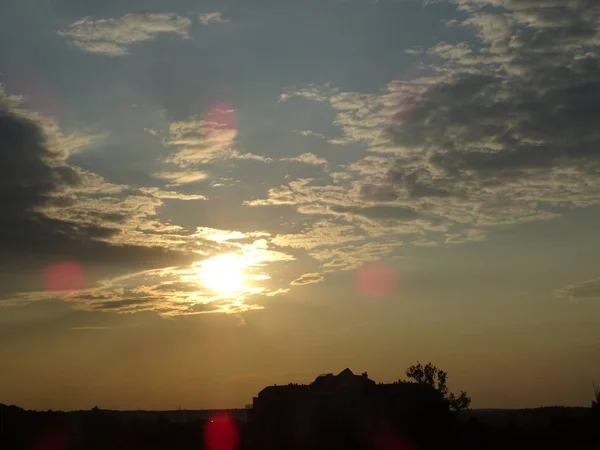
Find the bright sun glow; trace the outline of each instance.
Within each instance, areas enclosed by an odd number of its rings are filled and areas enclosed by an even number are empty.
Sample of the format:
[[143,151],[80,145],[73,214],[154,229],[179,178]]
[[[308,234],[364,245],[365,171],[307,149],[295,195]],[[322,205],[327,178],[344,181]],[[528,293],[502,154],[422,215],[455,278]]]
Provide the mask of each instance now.
[[223,254],[203,261],[199,264],[198,271],[200,281],[204,286],[221,294],[233,294],[242,291],[247,288],[247,278],[245,271],[247,264],[245,260],[236,254]]

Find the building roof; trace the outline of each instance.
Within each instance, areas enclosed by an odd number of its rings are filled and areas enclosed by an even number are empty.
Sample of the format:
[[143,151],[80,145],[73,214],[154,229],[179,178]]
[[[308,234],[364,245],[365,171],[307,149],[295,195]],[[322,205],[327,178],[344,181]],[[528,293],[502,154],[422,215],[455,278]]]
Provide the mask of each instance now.
[[360,375],[355,375],[348,367],[336,375],[330,373],[317,376],[313,382],[309,384],[293,384],[267,386],[259,392],[259,396],[283,395],[285,397],[291,396],[293,397],[305,395],[306,393],[313,394],[328,394],[350,392],[370,392],[377,395],[386,395],[395,396],[399,395],[409,400],[413,399],[416,400],[425,398],[428,396],[437,396],[440,394],[429,386],[423,384],[411,382],[403,382],[387,384],[378,384],[369,378],[366,372]]

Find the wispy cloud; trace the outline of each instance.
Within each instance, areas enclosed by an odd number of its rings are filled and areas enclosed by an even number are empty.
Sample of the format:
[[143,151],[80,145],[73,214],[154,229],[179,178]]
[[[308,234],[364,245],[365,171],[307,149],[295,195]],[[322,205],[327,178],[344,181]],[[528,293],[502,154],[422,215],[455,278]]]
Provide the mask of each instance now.
[[225,19],[222,15],[222,13],[217,11],[218,12],[203,13],[198,16],[200,21],[203,25],[207,25],[215,23],[227,23],[231,21],[229,19]]
[[[192,189],[208,176],[199,166],[235,162],[234,169],[273,161],[268,157],[247,152],[240,143],[234,105],[219,103],[200,116],[185,116],[201,105],[174,116],[163,142],[169,154],[151,167],[158,186],[124,185],[74,165],[73,155],[102,141],[101,137],[62,128],[56,120],[22,110],[20,97],[1,95],[4,132],[0,136],[4,177],[0,177],[5,232],[0,237],[1,249],[17,247],[40,258],[57,254],[102,260],[108,264],[125,260],[150,267],[171,267],[161,272],[129,274],[130,278],[110,279],[66,298],[75,308],[118,312],[153,311],[165,315],[244,311],[254,307],[246,302],[251,295],[277,296],[287,293],[291,286],[321,282],[328,272],[356,269],[366,262],[395,257],[400,246],[461,245],[481,241],[501,226],[553,219],[569,210],[600,204],[598,105],[600,91],[598,24],[600,20],[600,5],[591,0],[447,0],[462,12],[452,26],[461,28],[461,39],[407,52],[431,63],[427,70],[366,92],[344,91],[330,84],[314,84],[282,89],[279,108],[314,107],[327,110],[334,117],[325,136],[308,130],[301,134],[327,140],[306,139],[305,144],[315,144],[311,152],[283,158],[292,173],[312,173],[256,187],[246,192],[235,181],[220,184],[226,177],[215,177],[219,196],[229,189],[245,192],[234,198],[245,207],[273,208],[260,217],[281,217],[279,230],[275,220],[264,227],[271,233],[200,227],[191,229],[164,219],[165,205],[206,199],[204,191]],[[162,37],[189,38],[191,20],[176,14],[131,14],[111,19],[82,18],[59,33],[85,52],[116,56],[125,55],[136,45]],[[252,259],[253,289],[238,298],[224,298],[207,291],[197,281],[197,266],[188,258],[203,259],[227,251]],[[301,264],[296,257],[317,265],[295,281],[267,280],[262,268],[274,264]],[[571,300],[596,299],[598,279],[563,287],[558,295]],[[319,169],[329,167],[318,148],[336,144],[344,163],[331,174]],[[228,21],[217,11],[192,18],[199,27]],[[279,210],[293,210],[294,219],[283,218]],[[291,130],[313,126],[300,120]],[[29,236],[38,236],[42,245],[34,246]],[[81,253],[91,247],[95,256]],[[155,136],[161,134],[150,128],[145,131]]]
[[328,163],[326,159],[318,156],[313,153],[304,153],[294,157],[281,158],[280,160],[283,161],[297,162],[305,164],[318,166],[319,165],[327,165]]
[[[158,211],[165,199],[198,200],[205,198],[200,194],[188,194],[151,187],[140,188],[108,182],[102,176],[71,164],[69,156],[76,140],[78,148],[94,141],[83,137],[68,139],[56,122],[24,110],[18,98],[7,98],[0,86],[0,104],[6,105],[3,113],[3,132],[0,136],[0,145],[7,150],[0,153],[4,168],[29,186],[28,195],[23,195],[22,188],[10,182],[8,176],[0,186],[0,193],[13,201],[5,205],[5,235],[12,245],[20,246],[22,255],[27,255],[31,235],[37,235],[42,243],[34,248],[39,260],[56,254],[58,248],[63,257],[75,257],[79,260],[94,259],[122,262],[135,260],[144,266],[158,264],[171,257],[186,259],[185,253],[197,250],[207,242],[183,234],[183,227],[158,220]],[[89,254],[82,252],[82,247],[91,249]]]
[[557,290],[556,295],[560,298],[574,302],[594,300],[592,301],[600,300],[600,278],[597,278],[569,285]]
[[[71,291],[65,291],[60,298],[77,310],[123,313],[132,313],[150,311],[165,316],[217,313],[235,314],[251,310],[262,309],[261,305],[246,301],[251,297],[262,295],[270,297],[287,293],[289,289],[269,286],[270,277],[265,273],[265,266],[275,263],[294,260],[293,256],[271,249],[265,240],[258,239],[250,243],[234,243],[222,242],[226,246],[213,248],[211,253],[190,264],[146,270],[101,280],[93,287]],[[222,292],[208,288],[203,282],[202,272],[205,262],[216,256],[222,256],[224,250],[233,252],[243,268],[245,281],[239,288],[231,292]],[[53,292],[41,291],[17,293],[0,303],[0,307],[12,305],[11,298],[21,304],[55,298]]]
[[110,56],[122,56],[127,54],[131,46],[138,43],[155,39],[158,35],[177,35],[184,38],[188,38],[188,31],[191,24],[191,19],[171,13],[154,14],[127,14],[119,18],[98,19],[94,20],[88,17],[80,19],[58,33],[69,40],[76,46],[86,52],[102,54]]
[[234,148],[237,135],[237,129],[229,123],[226,117],[233,114],[234,110],[228,109],[216,114],[222,120],[216,121],[193,118],[189,120],[173,122],[170,126],[169,137],[166,142],[170,147],[176,148],[175,152],[167,158],[165,162],[171,162],[183,167],[201,164],[209,164],[228,159],[251,160],[267,163],[271,162],[270,158],[250,153],[241,153]]
[[198,227],[194,236],[204,239],[220,243],[230,241],[234,241],[246,239],[256,239],[271,236],[267,233],[258,231],[255,232],[243,233],[239,231],[217,229],[206,227]]
[[[599,158],[596,150],[600,139],[592,106],[600,96],[600,71],[596,54],[600,44],[597,38],[597,24],[600,20],[600,5],[586,0],[572,2],[523,0],[452,0],[466,17],[453,24],[473,33],[471,42],[442,42],[422,51],[433,63],[427,76],[391,81],[380,94],[340,91],[329,84],[285,88],[279,98],[283,102],[298,98],[329,104],[335,115],[334,121],[341,133],[329,141],[341,145],[353,143],[365,145],[370,153],[331,175],[334,184],[326,185],[320,180],[298,179],[268,190],[266,198],[247,201],[250,206],[294,205],[297,211],[318,220],[328,215],[358,226],[371,238],[398,235],[409,245],[462,244],[483,240],[495,227],[556,218],[567,209],[600,204]],[[321,258],[335,250],[326,249],[315,253]]]
[[402,245],[402,242],[372,242],[367,244],[328,248],[324,248],[311,251],[310,255],[321,263],[324,272],[340,270],[354,270],[366,263],[377,261],[392,253],[398,246]]
[[355,226],[347,225],[339,225],[325,221],[321,221],[315,223],[309,228],[295,234],[280,234],[275,236],[271,242],[277,246],[310,249],[317,247],[337,245],[347,242],[364,240],[364,235],[358,234]]
[[305,87],[290,87],[285,89],[280,95],[279,101],[284,102],[293,98],[303,98],[311,100],[324,102],[329,100],[330,96],[338,92],[338,88],[331,88],[330,83],[321,85],[311,84]]
[[324,275],[319,273],[306,273],[291,282],[291,285],[296,286],[300,286],[304,285],[315,284],[323,282],[325,279]]
[[225,158],[229,153],[237,135],[237,130],[222,123],[213,122],[200,119],[192,119],[185,121],[180,121],[172,123],[169,130],[170,136],[167,142],[169,146],[177,147],[177,151],[168,158],[166,162],[172,162],[183,167],[195,164],[209,163],[219,159]]
[[140,191],[144,193],[152,196],[156,198],[163,199],[188,200],[205,200],[208,198],[201,194],[186,194],[174,191],[166,191],[159,188],[140,188]]
[[168,180],[170,183],[166,186],[170,187],[173,186],[177,186],[190,183],[193,183],[204,180],[208,178],[208,174],[204,172],[198,171],[179,171],[175,172],[161,172],[153,175],[158,178]]
[[326,139],[326,137],[324,134],[320,133],[310,130],[302,130],[301,133],[304,136],[310,136],[322,139]]
[[264,294],[268,297],[271,297],[288,293],[291,290],[289,289],[285,289],[281,288],[274,291]]

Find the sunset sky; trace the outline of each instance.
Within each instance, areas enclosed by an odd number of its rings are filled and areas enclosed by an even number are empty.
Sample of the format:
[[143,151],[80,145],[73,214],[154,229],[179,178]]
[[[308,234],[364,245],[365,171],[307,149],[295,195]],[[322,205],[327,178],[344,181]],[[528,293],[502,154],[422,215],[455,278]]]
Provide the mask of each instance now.
[[383,383],[400,379],[409,364],[431,361],[448,372],[450,388],[468,390],[475,408],[591,404],[593,379],[600,381],[600,11],[598,0],[13,0],[0,4],[0,402],[30,408],[188,409],[242,407],[265,385],[310,381],[323,372],[338,372],[347,367]]

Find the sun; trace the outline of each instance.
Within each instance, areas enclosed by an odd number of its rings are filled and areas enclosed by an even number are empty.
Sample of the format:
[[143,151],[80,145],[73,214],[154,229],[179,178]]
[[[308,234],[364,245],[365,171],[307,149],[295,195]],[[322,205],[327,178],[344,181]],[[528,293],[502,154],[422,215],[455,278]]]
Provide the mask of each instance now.
[[198,263],[198,275],[201,283],[206,287],[220,294],[229,295],[242,291],[247,288],[247,278],[245,271],[248,265],[240,256],[233,253],[228,254],[222,254]]

